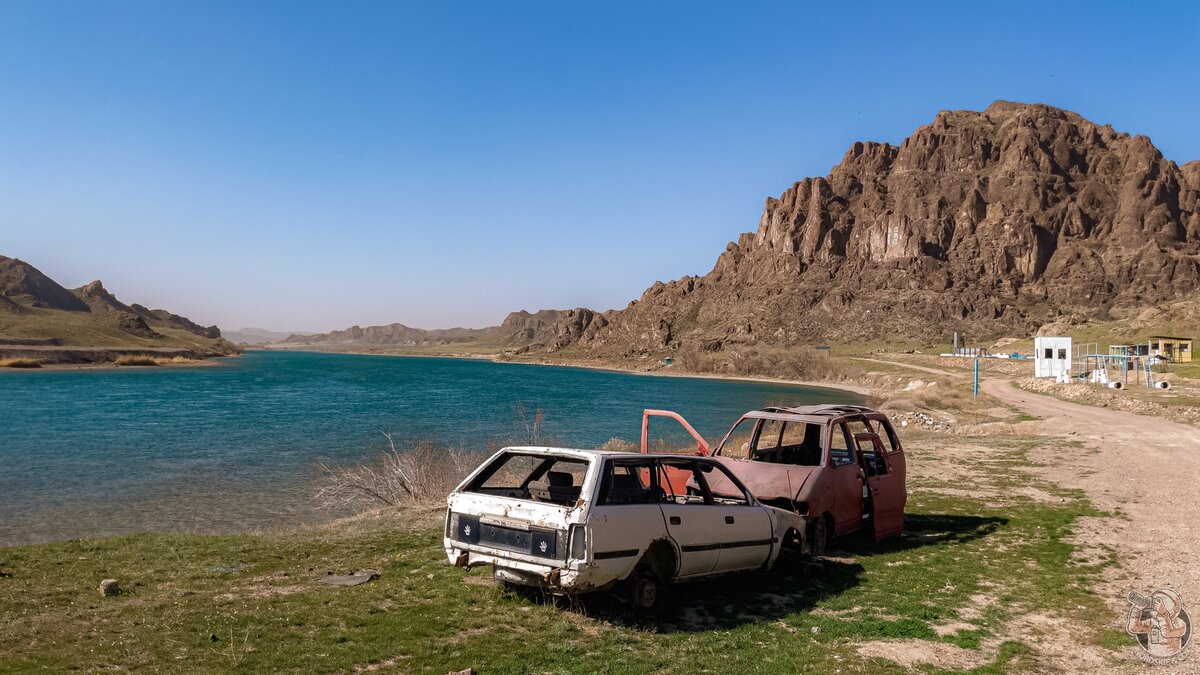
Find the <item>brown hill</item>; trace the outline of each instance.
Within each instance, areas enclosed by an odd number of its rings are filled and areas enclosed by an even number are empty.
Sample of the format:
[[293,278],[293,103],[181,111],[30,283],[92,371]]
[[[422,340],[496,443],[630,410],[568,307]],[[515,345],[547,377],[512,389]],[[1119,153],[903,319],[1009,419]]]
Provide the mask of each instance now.
[[0,255],[0,294],[15,304],[26,304],[33,307],[57,309],[68,311],[88,311],[87,305],[69,291],[24,261]]
[[[0,346],[50,346],[66,350],[77,347],[132,348],[173,348],[197,355],[230,353],[237,350],[222,338],[216,326],[202,327],[187,319],[164,310],[150,310],[138,304],[126,305],[97,281],[73,290],[66,289],[26,262],[0,255]],[[54,360],[54,356],[47,353],[46,360]]]
[[715,350],[738,343],[799,344],[816,340],[880,337],[895,341],[947,341],[952,329],[982,337],[1005,333],[1027,335],[1045,323],[1133,317],[1148,307],[1195,296],[1200,279],[1200,161],[1179,166],[1163,157],[1147,137],[1127,135],[1050,106],[997,102],[982,112],[944,111],[897,147],[882,143],[855,143],[828,176],[804,179],[766,203],[757,230],[730,243],[709,274],[656,284],[625,309],[596,315],[575,342],[590,351],[633,356],[684,346]]

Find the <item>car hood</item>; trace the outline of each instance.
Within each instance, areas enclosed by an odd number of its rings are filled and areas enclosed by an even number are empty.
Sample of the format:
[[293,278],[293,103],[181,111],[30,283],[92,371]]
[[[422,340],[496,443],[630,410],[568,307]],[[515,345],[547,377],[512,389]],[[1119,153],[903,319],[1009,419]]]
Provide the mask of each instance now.
[[[722,464],[742,482],[754,496],[761,500],[789,499],[796,500],[804,486],[818,467],[778,464],[723,457],[713,457]],[[708,476],[711,488],[718,493],[734,488],[729,481]]]

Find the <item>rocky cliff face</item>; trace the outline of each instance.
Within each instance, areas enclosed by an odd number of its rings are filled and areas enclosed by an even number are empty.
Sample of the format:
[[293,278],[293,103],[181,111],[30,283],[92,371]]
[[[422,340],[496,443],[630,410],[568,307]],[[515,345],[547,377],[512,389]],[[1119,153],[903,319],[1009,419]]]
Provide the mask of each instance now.
[[997,102],[983,112],[943,111],[899,146],[856,142],[827,177],[805,178],[766,203],[757,230],[730,243],[709,274],[656,284],[625,309],[592,316],[573,341],[589,350],[633,355],[686,346],[715,350],[737,343],[795,344],[832,338],[947,339],[953,329],[981,337],[1005,333],[1025,336],[1045,322],[1125,316],[1157,304],[1188,297],[1200,284],[1200,161],[1179,166],[1163,157],[1147,137],[1126,135],[1051,106]]

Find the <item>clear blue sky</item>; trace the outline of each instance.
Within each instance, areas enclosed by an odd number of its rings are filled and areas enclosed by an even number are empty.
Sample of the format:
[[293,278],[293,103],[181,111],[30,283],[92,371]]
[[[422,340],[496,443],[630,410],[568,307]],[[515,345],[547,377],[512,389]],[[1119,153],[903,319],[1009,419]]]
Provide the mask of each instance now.
[[515,308],[622,307],[656,280],[706,273],[728,240],[756,227],[764,198],[809,175],[825,175],[855,139],[898,142],[942,109],[981,109],[995,99],[1050,103],[1127,132],[1148,134],[1169,159],[1200,159],[1200,13],[1196,4],[959,2],[951,3],[738,3],[166,2],[68,2],[3,0],[0,4],[0,253],[28,260],[67,286],[101,278],[118,296],[223,326],[319,330],[398,321],[423,328],[494,325]]

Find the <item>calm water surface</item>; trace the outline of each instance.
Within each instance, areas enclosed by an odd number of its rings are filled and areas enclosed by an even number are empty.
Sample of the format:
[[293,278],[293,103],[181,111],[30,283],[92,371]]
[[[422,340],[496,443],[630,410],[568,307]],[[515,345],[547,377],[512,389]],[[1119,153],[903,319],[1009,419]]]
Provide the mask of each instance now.
[[681,411],[710,442],[718,439],[743,411],[775,403],[860,402],[859,396],[842,391],[760,383],[688,378],[650,377],[583,369],[467,360],[282,352],[250,352],[215,367],[0,373],[0,545],[139,531],[234,531],[308,521],[320,517],[311,500],[322,461],[349,464],[370,461],[383,445],[380,430],[391,430],[398,440],[433,440],[439,444],[483,448],[490,441],[513,441],[518,434],[515,405],[545,411],[544,433],[558,444],[592,448],[615,436],[637,442],[642,408],[661,407]]

